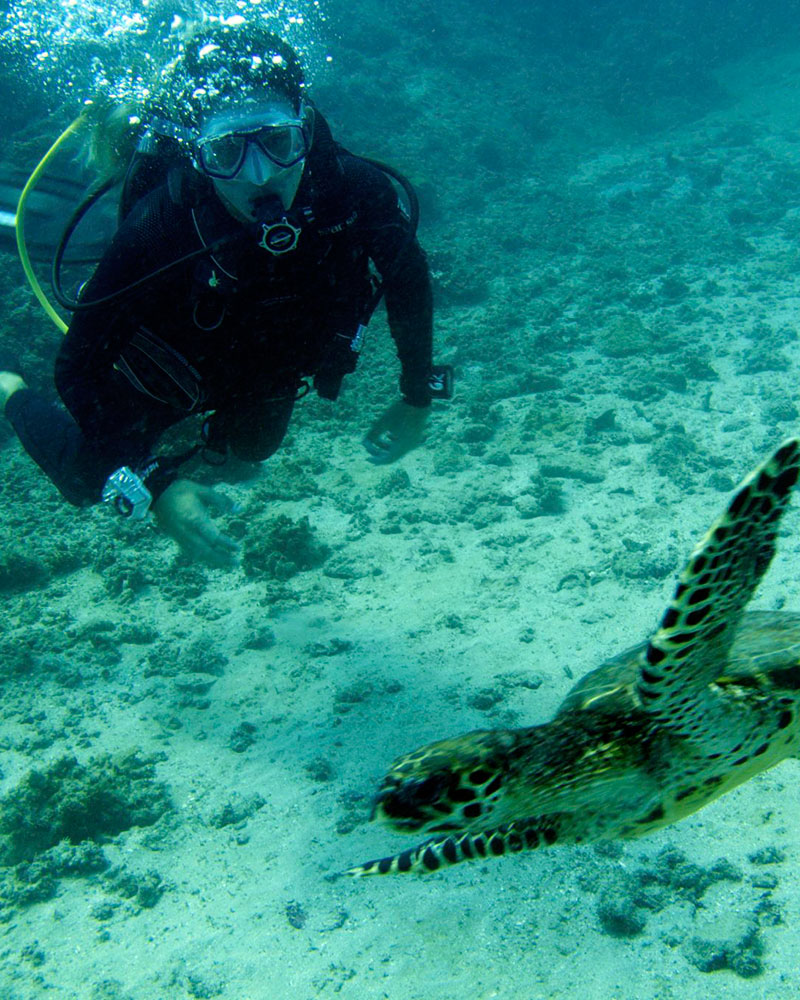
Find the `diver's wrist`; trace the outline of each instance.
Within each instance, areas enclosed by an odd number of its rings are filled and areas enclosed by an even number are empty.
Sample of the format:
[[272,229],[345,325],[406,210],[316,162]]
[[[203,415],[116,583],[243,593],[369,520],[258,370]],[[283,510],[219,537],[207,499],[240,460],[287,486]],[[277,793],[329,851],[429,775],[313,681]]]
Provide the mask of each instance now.
[[112,504],[122,516],[135,520],[142,520],[148,516],[153,499],[152,494],[146,485],[143,476],[128,466],[121,466],[110,474],[106,480],[102,490],[101,498],[103,503]]

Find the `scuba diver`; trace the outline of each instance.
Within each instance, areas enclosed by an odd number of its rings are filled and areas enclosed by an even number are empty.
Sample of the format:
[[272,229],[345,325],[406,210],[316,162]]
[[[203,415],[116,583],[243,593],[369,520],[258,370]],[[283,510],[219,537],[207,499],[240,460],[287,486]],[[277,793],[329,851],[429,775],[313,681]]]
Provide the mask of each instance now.
[[[400,364],[400,395],[373,424],[363,440],[373,462],[391,463],[423,441],[432,395],[449,396],[449,369],[432,364],[432,295],[428,264],[415,236],[415,203],[409,213],[388,175],[410,187],[393,169],[349,153],[334,141],[326,121],[309,99],[298,54],[276,35],[217,23],[203,26],[164,70],[122,188],[119,226],[108,249],[75,301],[65,296],[54,265],[56,298],[74,313],[55,362],[55,386],[66,409],[34,393],[17,371],[0,371],[0,405],[27,452],[70,503],[81,507],[105,500],[135,519],[153,512],[156,522],[189,556],[219,567],[235,562],[239,547],[213,523],[212,513],[232,509],[230,501],[215,490],[181,476],[179,467],[199,452],[210,464],[221,464],[229,453],[247,462],[263,462],[279,448],[296,402],[312,386],[322,398],[336,399],[344,376],[355,369],[364,328],[382,296]],[[200,442],[180,456],[158,455],[153,452],[166,429],[197,413],[206,416]]]

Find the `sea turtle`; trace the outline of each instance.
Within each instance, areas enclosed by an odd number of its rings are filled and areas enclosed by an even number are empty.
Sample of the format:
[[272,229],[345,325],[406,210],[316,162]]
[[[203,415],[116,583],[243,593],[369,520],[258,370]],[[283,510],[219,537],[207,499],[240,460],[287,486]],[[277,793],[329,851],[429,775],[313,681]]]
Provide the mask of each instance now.
[[467,859],[497,856],[548,845],[637,837],[693,813],[717,797],[800,750],[800,614],[744,610],[774,556],[778,527],[800,468],[800,438],[789,439],[744,479],[727,507],[691,555],[659,627],[650,640],[602,664],[574,686],[550,722],[528,728],[479,731],[428,745],[397,760],[381,784],[373,814],[398,831],[424,831],[434,836],[417,847],[349,869],[353,875],[432,871]]

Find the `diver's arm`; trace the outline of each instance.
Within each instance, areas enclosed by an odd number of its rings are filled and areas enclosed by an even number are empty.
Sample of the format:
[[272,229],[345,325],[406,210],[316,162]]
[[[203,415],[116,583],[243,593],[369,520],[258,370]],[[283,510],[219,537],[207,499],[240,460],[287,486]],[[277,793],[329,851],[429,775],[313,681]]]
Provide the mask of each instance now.
[[404,400],[413,407],[428,407],[431,399],[429,384],[432,365],[433,341],[433,302],[430,275],[426,257],[415,237],[409,240],[409,223],[399,208],[396,191],[383,173],[367,164],[359,163],[354,172],[360,199],[360,219],[366,248],[384,283],[384,295],[389,326],[401,365],[400,389]]
[[431,398],[430,381],[432,362],[432,300],[427,263],[415,239],[401,253],[400,259],[389,275],[385,292],[388,321],[401,364],[400,387],[402,399],[391,404],[376,420],[365,435],[364,444],[375,464],[389,464],[421,444],[424,440]]
[[[172,310],[174,302],[188,296],[192,270],[180,265],[162,276],[148,280],[142,287],[110,302],[76,312],[61,346],[55,365],[56,388],[79,429],[79,479],[85,483],[83,503],[98,502],[107,476],[126,465],[137,472],[150,462],[152,445],[160,430],[172,421],[147,412],[158,406],[147,396],[136,392],[114,369],[131,337],[148,322],[157,329],[161,315]],[[174,204],[165,185],[142,198],[126,218],[80,297],[83,304],[95,302],[174,262],[199,246],[186,209]],[[176,473],[160,471],[146,483],[155,498],[176,478]]]
[[[55,382],[60,396],[88,439],[103,441],[118,423],[120,416],[110,375],[122,351],[140,325],[147,309],[151,311],[154,298],[169,293],[169,283],[178,276],[167,276],[147,284],[139,290],[107,304],[76,312],[61,345],[55,364]],[[185,249],[184,227],[165,187],[153,192],[139,203],[121,225],[81,295],[82,304],[97,301],[153,272],[164,263],[181,255]]]
[[400,254],[399,260],[387,278],[385,292],[387,319],[401,365],[400,389],[405,401],[415,407],[426,407],[430,405],[431,396],[429,384],[432,366],[433,340],[433,309],[430,277],[426,258],[415,238]]
[[430,276],[426,258],[415,237],[409,240],[408,222],[398,207],[396,192],[383,174],[373,167],[363,186],[369,197],[362,211],[368,252],[383,279],[388,322],[401,365],[400,388],[402,399],[393,403],[375,420],[362,441],[375,464],[389,464],[419,445],[424,440],[431,398],[430,384],[433,344],[433,308]]

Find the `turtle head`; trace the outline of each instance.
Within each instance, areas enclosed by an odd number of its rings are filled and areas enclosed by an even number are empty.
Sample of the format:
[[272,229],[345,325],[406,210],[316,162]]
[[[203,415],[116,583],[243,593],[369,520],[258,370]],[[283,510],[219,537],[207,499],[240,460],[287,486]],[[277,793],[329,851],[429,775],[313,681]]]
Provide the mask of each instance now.
[[373,817],[400,831],[454,832],[479,830],[502,820],[497,815],[498,804],[502,797],[507,779],[510,747],[513,742],[513,734],[500,731],[477,731],[458,738],[436,742],[404,756],[395,761],[382,783],[375,801]]

